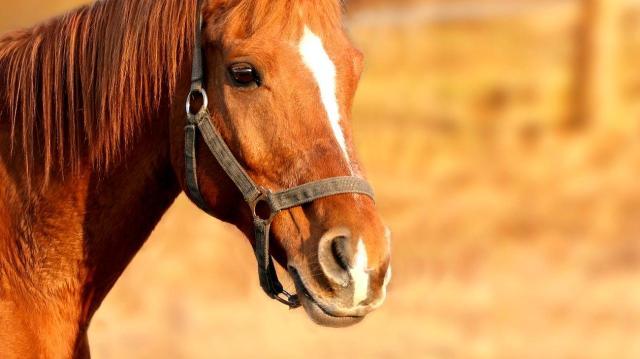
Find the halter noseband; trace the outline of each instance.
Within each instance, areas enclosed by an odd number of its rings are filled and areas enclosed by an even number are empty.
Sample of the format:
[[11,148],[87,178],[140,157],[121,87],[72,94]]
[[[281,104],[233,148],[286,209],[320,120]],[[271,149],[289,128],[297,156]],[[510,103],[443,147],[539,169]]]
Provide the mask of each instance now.
[[[211,152],[229,177],[241,192],[253,215],[255,231],[255,254],[257,259],[260,284],[268,296],[292,308],[300,307],[299,297],[285,291],[277,276],[269,248],[269,233],[273,219],[279,212],[306,204],[319,199],[336,195],[352,193],[365,195],[374,198],[373,190],[367,182],[357,177],[336,177],[309,183],[283,191],[274,193],[267,189],[256,185],[239,163],[216,128],[212,124],[208,108],[208,100],[204,85],[204,77],[203,56],[201,44],[202,18],[198,0],[198,23],[196,28],[192,74],[192,83],[186,106],[187,122],[185,129],[185,146],[186,184],[189,197],[202,210],[210,212],[199,188],[197,176],[196,141],[198,131]],[[191,103],[195,95],[200,95],[203,102],[202,106],[197,113],[193,114]],[[269,212],[266,216],[262,213],[257,213],[259,208],[268,208]]]

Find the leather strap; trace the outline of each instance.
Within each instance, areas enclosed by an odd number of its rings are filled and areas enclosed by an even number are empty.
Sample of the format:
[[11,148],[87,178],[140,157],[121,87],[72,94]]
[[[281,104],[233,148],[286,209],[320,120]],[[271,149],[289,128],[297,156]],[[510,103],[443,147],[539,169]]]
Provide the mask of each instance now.
[[350,193],[367,195],[373,199],[375,198],[373,190],[367,182],[357,177],[336,177],[306,184],[280,192],[273,194],[269,194],[269,199],[273,211],[277,212],[309,203],[313,202],[318,199],[341,194],[346,194]]
[[[196,143],[198,131],[208,148],[225,172],[238,188],[253,214],[255,231],[255,253],[258,264],[258,272],[261,286],[267,295],[292,308],[300,306],[298,297],[285,291],[277,276],[273,260],[270,254],[270,230],[273,219],[279,212],[313,202],[319,199],[342,194],[360,194],[375,199],[372,187],[364,180],[357,177],[337,177],[304,184],[297,187],[274,193],[255,184],[237,160],[217,129],[213,126],[208,109],[208,100],[204,85],[204,69],[201,43],[202,17],[200,10],[200,1],[198,1],[198,25],[196,29],[193,62],[191,90],[187,100],[187,124],[185,128],[185,179],[189,198],[202,210],[209,212],[209,208],[200,191],[197,175]],[[262,203],[266,204],[271,212],[265,218],[261,217],[255,209]],[[197,113],[192,113],[191,102],[199,95],[203,103]]]
[[192,85],[191,89],[201,88],[203,87],[204,75],[203,56],[201,42],[202,29],[203,21],[201,10],[202,3],[201,5],[202,0],[197,0],[197,14],[196,18],[197,20],[197,24],[195,32],[195,39],[193,52],[192,71],[192,75],[191,79]]
[[256,184],[251,179],[236,159],[218,131],[212,124],[211,119],[207,110],[199,117],[196,124],[204,140],[212,154],[214,155],[221,166],[240,191],[247,202],[251,202],[260,196],[261,192]]

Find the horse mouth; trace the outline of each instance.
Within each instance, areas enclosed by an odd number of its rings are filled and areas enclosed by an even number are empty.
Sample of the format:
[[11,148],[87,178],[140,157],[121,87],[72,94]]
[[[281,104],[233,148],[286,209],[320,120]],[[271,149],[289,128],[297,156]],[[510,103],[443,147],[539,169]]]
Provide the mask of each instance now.
[[336,306],[328,304],[314,296],[308,288],[299,272],[295,267],[289,266],[289,271],[295,285],[299,299],[308,316],[317,324],[322,326],[338,328],[346,327],[354,325],[360,322],[364,319],[365,313],[358,313],[358,310],[351,313],[347,310],[338,309]]

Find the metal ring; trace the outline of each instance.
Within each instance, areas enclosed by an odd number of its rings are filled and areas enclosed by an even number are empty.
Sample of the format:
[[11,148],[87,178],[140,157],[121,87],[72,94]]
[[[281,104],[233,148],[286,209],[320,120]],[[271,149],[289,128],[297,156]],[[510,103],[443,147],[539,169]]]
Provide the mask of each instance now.
[[300,307],[301,303],[298,295],[293,295],[287,292],[288,291],[283,291],[283,292],[275,296],[272,298],[283,304],[289,306],[290,309],[295,309]]
[[[193,89],[189,92],[186,104],[186,111],[188,116],[190,117],[194,117],[207,111],[208,107],[208,97],[205,90],[202,88],[195,88],[197,89]],[[197,93],[202,96],[203,102],[202,106],[198,112],[198,113],[193,114],[191,111],[191,102],[192,96]]]
[[[267,189],[259,188],[260,192],[260,196],[258,196],[255,200],[250,203],[250,206],[254,219],[259,219],[267,223],[271,223],[277,214],[279,212],[274,211],[270,196],[271,192]],[[258,205],[263,202],[268,205],[270,213],[268,218],[263,218],[257,213],[257,209]]]

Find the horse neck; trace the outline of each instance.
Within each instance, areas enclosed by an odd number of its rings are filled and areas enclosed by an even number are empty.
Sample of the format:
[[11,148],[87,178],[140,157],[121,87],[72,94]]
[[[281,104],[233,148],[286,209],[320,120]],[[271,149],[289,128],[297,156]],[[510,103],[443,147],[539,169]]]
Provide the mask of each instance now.
[[92,172],[87,181],[84,204],[84,215],[82,220],[85,267],[88,271],[85,286],[85,304],[90,306],[86,315],[91,316],[104,297],[147,239],[163,215],[181,191],[170,160],[170,147],[167,121],[152,121],[163,124],[162,128],[155,128],[145,132],[114,169],[103,175]]
[[[180,189],[170,162],[169,120],[157,115],[128,149],[106,172],[99,172],[89,164],[81,166],[77,176],[55,178],[44,191],[35,197],[24,194],[24,182],[11,159],[6,131],[0,128],[0,311],[11,315],[0,315],[0,325],[8,326],[13,337],[4,339],[0,332],[0,347],[8,347],[12,340],[41,346],[41,352],[45,353],[51,350],[52,357],[58,357],[84,333],[92,315],[178,194]],[[46,339],[37,333],[56,334]]]

